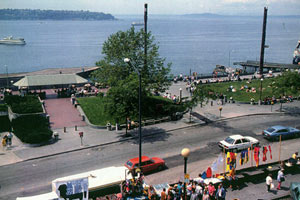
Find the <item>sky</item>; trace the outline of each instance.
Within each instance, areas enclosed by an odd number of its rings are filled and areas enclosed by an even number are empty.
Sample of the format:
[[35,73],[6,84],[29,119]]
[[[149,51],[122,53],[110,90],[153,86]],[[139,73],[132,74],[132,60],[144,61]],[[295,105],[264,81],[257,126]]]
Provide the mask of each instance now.
[[174,14],[179,15],[183,14],[210,13],[226,15],[263,15],[263,7],[268,7],[268,15],[300,15],[300,0],[151,0],[147,1],[137,0],[0,0],[0,9],[6,8],[17,9],[36,9],[49,10],[47,9],[56,10],[87,10],[93,12],[100,12],[109,13],[113,15],[130,15],[143,14],[144,10],[144,4],[148,3],[148,15],[155,14],[165,15]]

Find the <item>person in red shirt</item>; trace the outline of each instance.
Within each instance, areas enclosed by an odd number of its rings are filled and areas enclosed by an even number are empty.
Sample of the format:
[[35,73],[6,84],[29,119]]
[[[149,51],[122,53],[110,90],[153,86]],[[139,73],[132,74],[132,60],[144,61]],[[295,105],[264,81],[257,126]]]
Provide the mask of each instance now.
[[213,182],[210,182],[208,188],[208,189],[210,200],[214,200],[215,198],[215,193],[216,191],[215,186],[211,183]]

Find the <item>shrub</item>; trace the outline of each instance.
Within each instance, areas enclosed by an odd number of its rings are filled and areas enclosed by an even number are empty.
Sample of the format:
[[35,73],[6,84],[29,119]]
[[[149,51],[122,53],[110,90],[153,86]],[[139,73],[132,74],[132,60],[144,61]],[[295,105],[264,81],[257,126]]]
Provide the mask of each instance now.
[[7,109],[7,105],[3,104],[0,104],[0,112],[7,112],[8,107]]
[[43,112],[43,110],[40,102],[37,96],[29,95],[24,96],[24,97],[16,95],[8,95],[10,96],[5,96],[5,101],[11,108],[14,113],[24,114],[35,113]]
[[17,118],[12,121],[12,125],[14,129],[14,132],[19,139],[23,142],[33,144],[44,142],[48,141],[52,136],[52,132],[49,127],[49,122],[45,117],[38,115],[25,115],[27,116],[22,116]]
[[9,122],[8,116],[0,116],[0,123],[1,121],[0,126],[0,132],[5,132],[10,131],[11,127],[10,120]]

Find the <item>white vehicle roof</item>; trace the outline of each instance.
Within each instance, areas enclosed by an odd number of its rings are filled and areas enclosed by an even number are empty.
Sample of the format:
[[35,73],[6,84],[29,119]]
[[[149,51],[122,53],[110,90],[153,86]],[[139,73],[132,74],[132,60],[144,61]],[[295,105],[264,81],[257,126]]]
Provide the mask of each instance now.
[[128,170],[125,166],[117,167],[114,166],[101,169],[86,172],[69,176],[64,177],[56,179],[52,181],[52,192],[50,193],[27,197],[17,197],[17,200],[51,200],[56,199],[59,197],[58,196],[55,191],[57,190],[55,182],[60,182],[74,180],[88,177],[88,187],[89,191],[104,188],[111,185],[120,184],[123,180],[124,182],[126,177],[128,179],[132,179],[132,178],[131,174],[127,174]]
[[56,182],[60,182],[65,181],[77,179],[88,177],[88,185],[89,183],[88,189],[91,190],[99,189],[108,186],[121,183],[123,181],[125,181],[125,175],[127,179],[131,179],[132,178],[130,174],[124,174],[128,172],[128,168],[124,166],[118,167],[113,167],[115,166],[111,167],[110,167],[82,173],[65,177],[59,178],[52,181],[52,190],[56,192],[55,184]]
[[236,134],[238,135],[233,135],[229,136],[230,138],[235,139],[235,140],[244,138],[244,136],[240,135]]

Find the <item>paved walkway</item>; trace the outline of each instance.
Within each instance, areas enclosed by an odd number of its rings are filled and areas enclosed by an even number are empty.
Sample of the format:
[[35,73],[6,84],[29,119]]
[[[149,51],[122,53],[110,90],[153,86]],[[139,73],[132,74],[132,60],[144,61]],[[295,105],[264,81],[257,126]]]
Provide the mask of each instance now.
[[86,122],[82,121],[82,117],[79,111],[72,104],[70,100],[70,98],[56,98],[56,94],[51,88],[50,90],[46,90],[45,89],[47,98],[44,101],[45,108],[50,118],[50,124],[52,129],[56,129],[66,127],[82,126],[86,126]]

